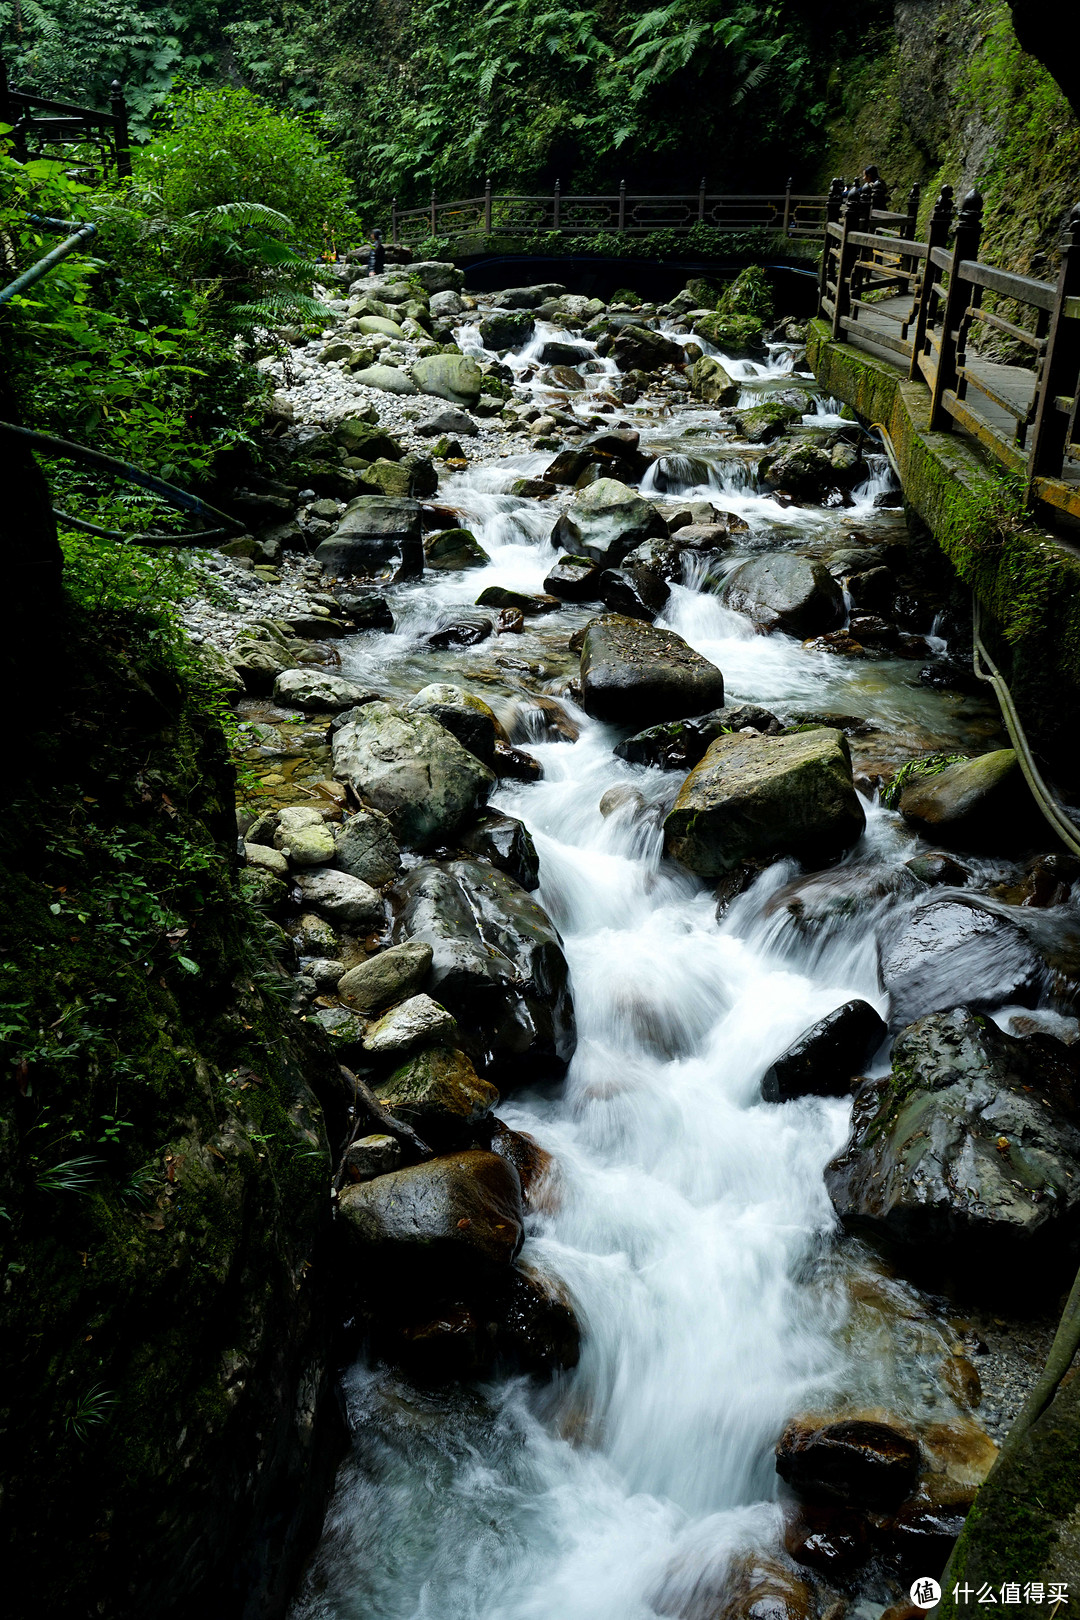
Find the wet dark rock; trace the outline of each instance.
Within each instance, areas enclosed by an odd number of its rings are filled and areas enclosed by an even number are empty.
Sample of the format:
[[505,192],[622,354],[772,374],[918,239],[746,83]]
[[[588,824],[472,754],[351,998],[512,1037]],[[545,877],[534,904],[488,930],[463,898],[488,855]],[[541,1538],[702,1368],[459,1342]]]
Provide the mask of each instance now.
[[1021,877],[1014,882],[994,885],[989,894],[1011,905],[1042,909],[1063,904],[1069,899],[1073,886],[1080,877],[1080,861],[1074,856],[1063,853],[1052,853],[1037,856],[1026,864]]
[[456,1016],[471,1054],[504,1087],[520,1085],[537,1075],[562,1072],[572,1054],[576,1038],[566,963],[559,936],[547,915],[510,876],[474,859],[422,864],[409,873],[400,887],[400,912],[394,926],[394,938],[427,941],[434,953],[429,983],[433,992]]
[[314,555],[330,575],[372,574],[393,565],[415,573],[422,572],[423,560],[419,503],[414,499],[367,495],[358,497],[349,504],[332,536],[320,543]]
[[888,608],[895,588],[895,577],[890,567],[878,566],[847,576],[847,588],[854,606],[873,612],[883,612]]
[[479,324],[479,334],[485,347],[494,350],[519,348],[529,341],[535,329],[535,324],[532,314],[525,310],[510,312],[495,311],[485,316]]
[[924,901],[898,919],[892,919],[881,948],[881,974],[891,1002],[891,1023],[902,1026],[925,1014],[955,1006],[962,1001],[990,1007],[1017,1001],[1032,1003],[1044,974],[1043,963],[1026,935],[1014,922],[979,905],[974,899],[943,897]]
[[494,1330],[481,1307],[461,1299],[431,1302],[425,1288],[422,1297],[395,1301],[396,1309],[379,1299],[372,1323],[372,1339],[375,1352],[401,1368],[416,1384],[436,1387],[481,1376],[489,1370],[494,1354]]
[[689,771],[701,760],[710,744],[723,733],[740,731],[745,727],[772,734],[780,729],[778,720],[767,710],[748,704],[720,708],[682,720],[669,721],[640,731],[616,745],[614,754],[630,763],[652,766],[662,769]]
[[678,636],[624,616],[610,614],[593,621],[586,629],[581,659],[582,705],[591,716],[615,723],[656,722],[702,712],[704,708],[720,706],[723,701],[723,674]]
[[544,472],[543,481],[550,484],[575,485],[584,472],[592,465],[596,465],[596,458],[580,448],[565,449],[555,456]]
[[539,859],[531,836],[524,824],[515,818],[496,811],[484,811],[459,839],[459,846],[470,855],[488,862],[508,875],[525,890],[532,891],[539,886]]
[[350,1144],[344,1156],[343,1169],[346,1180],[350,1182],[366,1181],[399,1168],[402,1160],[402,1148],[397,1138],[384,1134],[370,1134]]
[[792,423],[799,420],[803,413],[802,405],[791,405],[773,401],[769,401],[737,413],[733,419],[737,430],[745,441],[754,444],[767,443],[779,436]]
[[856,1095],[850,1143],[826,1170],[826,1184],[839,1216],[850,1229],[893,1245],[923,1267],[962,1270],[966,1287],[994,1286],[1015,1291],[1038,1282],[1071,1250],[1080,1220],[1080,1135],[1076,1123],[1076,1070],[1071,1050],[1046,1037],[1013,1038],[966,1005],[918,1019],[896,1037],[890,1077],[865,1082]]
[[495,1341],[498,1355],[516,1368],[535,1376],[550,1376],[557,1371],[573,1369],[580,1358],[581,1332],[570,1298],[564,1286],[554,1277],[535,1266],[517,1261],[512,1267],[508,1277],[495,1299]]
[[704,355],[694,363],[691,375],[693,393],[704,402],[722,406],[736,405],[742,390],[740,384],[733,379],[719,360],[712,356]]
[[523,309],[534,310],[548,300],[557,299],[565,294],[567,289],[561,284],[550,283],[533,286],[505,289],[497,293],[499,303],[508,309]]
[[437,1046],[418,1053],[374,1089],[379,1100],[397,1120],[412,1127],[423,1141],[440,1153],[476,1143],[477,1129],[499,1102],[499,1092],[489,1082],[479,1077],[465,1053],[448,1046]]
[[864,811],[853,786],[849,750],[841,732],[823,728],[784,736],[722,735],[711,744],[700,764],[688,775],[665,822],[665,853],[701,876],[715,879],[749,856],[788,854],[818,862],[856,842],[864,829]]
[[380,702],[363,707],[359,718],[337,732],[333,741],[335,775],[349,783],[359,797],[388,816],[397,838],[412,848],[424,848],[451,835],[486,799],[495,779],[492,773],[445,728],[425,713],[409,714]]
[[382,812],[366,807],[347,819],[335,833],[335,849],[332,865],[376,887],[381,887],[393,881],[400,868],[400,854],[390,821]]
[[[768,1555],[747,1554],[735,1560],[729,1567],[723,1589],[705,1608],[698,1604],[688,1610],[684,1607],[673,1609],[657,1605],[659,1613],[691,1617],[695,1620],[817,1620],[819,1605],[812,1586],[801,1578],[795,1569]],[[697,1581],[694,1596],[699,1597]]]
[[628,325],[622,328],[615,337],[611,353],[619,370],[625,373],[638,370],[651,373],[664,365],[680,365],[683,360],[682,346],[660,333],[641,326]]
[[839,1096],[849,1094],[853,1077],[858,1076],[886,1037],[887,1025],[870,1004],[860,999],[854,999],[835,1009],[808,1029],[769,1067],[762,1079],[762,1099],[771,1102],[785,1102],[804,1095]]
[[581,559],[563,555],[544,579],[544,591],[565,601],[599,601],[599,581],[602,571],[597,563],[591,559]]
[[601,598],[609,611],[650,623],[664,607],[670,595],[668,585],[659,574],[646,567],[629,565],[622,568],[605,570],[601,573],[598,585]]
[[482,567],[490,563],[490,558],[469,530],[459,528],[442,531],[428,536],[424,542],[424,554],[427,567],[438,570],[453,570]]
[[1014,750],[1002,749],[950,766],[935,774],[913,779],[901,795],[899,809],[907,822],[935,840],[970,847],[1000,847],[1007,829],[1018,824],[1022,830],[1032,829],[1034,821],[1030,799]]
[[486,615],[466,613],[456,614],[452,621],[428,636],[428,645],[437,650],[476,645],[491,636],[494,627],[492,619]]
[[352,620],[358,630],[374,630],[393,631],[394,621],[390,606],[385,597],[373,591],[362,592],[340,589],[336,593],[336,598],[345,612]]
[[866,1562],[872,1550],[866,1521],[861,1513],[842,1506],[806,1503],[788,1503],[785,1510],[784,1548],[797,1563],[827,1576],[842,1576]]
[[476,606],[498,609],[516,609],[524,615],[544,614],[561,609],[562,603],[554,594],[547,596],[538,594],[534,595],[515,591],[501,586],[490,586],[484,589],[476,600]]
[[524,782],[534,782],[542,779],[544,773],[540,762],[531,753],[501,741],[496,744],[493,766],[497,777]]
[[969,881],[969,874],[966,869],[946,853],[939,851],[930,851],[911,858],[905,864],[907,870],[920,882],[930,886],[948,886],[961,887]]
[[726,606],[749,616],[757,628],[767,631],[778,629],[801,638],[816,635],[837,625],[844,617],[843,592],[824,564],[790,554],[755,557],[740,565],[730,576],[724,588],[723,599]]
[[521,1183],[523,1202],[526,1212],[533,1209],[550,1211],[553,1206],[556,1177],[555,1163],[551,1155],[528,1133],[513,1131],[497,1118],[493,1122],[490,1146],[492,1151],[506,1158],[514,1167]]
[[692,523],[673,530],[673,538],[683,551],[689,550],[701,554],[720,553],[731,549],[736,543],[734,536],[738,526],[718,523]]
[[339,1218],[363,1274],[376,1270],[420,1269],[448,1282],[452,1279],[476,1282],[509,1267],[521,1246],[524,1234],[521,1195],[516,1173],[503,1157],[481,1150],[470,1150],[437,1157],[342,1189],[338,1201]]
[[605,566],[618,566],[629,551],[646,539],[666,536],[666,526],[656,508],[633,489],[615,479],[602,478],[589,485],[578,494],[568,511],[557,520],[551,535],[552,545],[576,556],[587,556]]
[[903,1582],[925,1574],[939,1579],[965,1522],[965,1511],[953,1508],[941,1508],[915,1499],[875,1526],[874,1539],[877,1550],[894,1565]]
[[653,466],[652,475],[657,491],[662,493],[677,494],[688,489],[710,484],[709,467],[704,461],[681,454],[668,454],[659,457]]
[[917,1482],[921,1460],[920,1446],[913,1436],[889,1424],[852,1417],[818,1427],[812,1419],[796,1419],[788,1425],[776,1448],[777,1473],[800,1497],[812,1502],[839,1503],[860,1507],[885,1508],[893,1506],[911,1494]]
[[680,536],[676,535],[665,538],[656,537],[648,539],[637,546],[624,558],[622,566],[627,570],[645,569],[662,582],[680,581],[682,577],[683,559],[687,546],[682,543]]
[[553,339],[545,342],[540,352],[539,363],[546,366],[566,365],[574,367],[592,358],[592,352],[582,345]]

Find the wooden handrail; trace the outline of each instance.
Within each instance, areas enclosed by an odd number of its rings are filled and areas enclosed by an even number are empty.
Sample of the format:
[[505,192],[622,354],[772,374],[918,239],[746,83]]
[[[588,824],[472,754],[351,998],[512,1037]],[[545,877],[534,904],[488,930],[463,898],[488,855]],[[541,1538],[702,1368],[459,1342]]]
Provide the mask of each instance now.
[[[1026,476],[1030,500],[1047,502],[1080,518],[1080,204],[1069,218],[1059,277],[1049,282],[979,261],[982,200],[976,191],[968,193],[953,228],[952,191],[944,187],[931,213],[925,240],[914,240],[915,191],[903,216],[876,205],[871,188],[834,182],[827,201],[819,291],[819,316],[829,322],[834,340],[863,342],[907,359],[909,377],[930,388],[930,430],[969,432],[1003,465]],[[1032,350],[1032,367],[1008,369],[968,354],[969,335],[980,324]],[[1032,327],[981,307],[986,292],[1032,312]],[[896,299],[888,310],[874,301],[910,291],[910,307]]]

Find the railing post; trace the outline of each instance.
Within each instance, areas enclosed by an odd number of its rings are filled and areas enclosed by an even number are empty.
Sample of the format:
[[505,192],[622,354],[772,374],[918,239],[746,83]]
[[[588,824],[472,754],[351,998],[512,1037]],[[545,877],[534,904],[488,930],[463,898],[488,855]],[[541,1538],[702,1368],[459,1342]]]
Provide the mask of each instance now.
[[6,62],[0,55],[0,123],[14,125],[15,121],[9,102],[8,73]]
[[835,250],[833,246],[834,239],[830,235],[827,228],[830,223],[838,224],[844,191],[844,182],[838,177],[833,177],[826,200],[825,219],[825,231],[819,281],[818,315],[820,319],[827,313],[823,307],[823,302],[828,294],[828,273],[831,260]]
[[561,197],[561,182],[557,179],[554,186],[553,195],[553,229],[557,230],[561,229],[560,211]]
[[[1080,295],[1080,204],[1076,204],[1069,216],[1039,393],[1037,410],[1028,460],[1028,478],[1060,476],[1065,451],[1077,419],[1077,396],[1080,391],[1080,319],[1066,315],[1066,300]],[[1058,409],[1056,402],[1060,397],[1070,398],[1074,404],[1068,416]]]
[[906,205],[906,216],[904,228],[904,234],[907,239],[914,240],[921,194],[920,183],[916,181],[912,186],[909,192]]
[[849,316],[851,307],[851,278],[857,264],[859,249],[848,241],[849,233],[862,229],[868,222],[869,200],[864,198],[859,188],[854,184],[846,196],[842,224],[842,235],[838,252],[837,283],[831,334],[833,339],[842,341],[842,321]]
[[783,219],[782,233],[786,239],[789,234],[790,219],[791,211],[791,195],[793,188],[793,177],[788,177],[786,184]]
[[484,231],[486,236],[490,236],[492,227],[492,190],[491,179],[488,175],[485,180],[484,201]]
[[942,187],[930,218],[927,235],[927,253],[922,280],[917,296],[915,318],[915,329],[909,373],[909,379],[916,380],[920,377],[920,357],[926,344],[926,331],[932,315],[933,289],[941,274],[931,257],[932,249],[946,245],[952,220],[953,206],[953,190],[947,185]]
[[391,203],[391,242],[397,246],[398,240],[397,201],[395,195]]
[[118,178],[125,178],[131,176],[131,163],[127,108],[121,85],[118,80],[114,80],[111,85],[110,101],[114,132],[114,146]]
[[705,216],[706,192],[706,178],[703,176],[700,180],[698,202],[698,222],[703,224]]
[[430,225],[431,237],[434,239],[436,235],[436,193],[433,185],[430,195]]
[[620,181],[618,206],[618,229],[621,233],[625,229],[626,207],[626,184],[625,179]]
[[939,355],[932,393],[929,427],[931,431],[951,431],[951,420],[942,403],[946,391],[957,388],[958,365],[963,363],[970,296],[969,284],[964,283],[957,272],[962,261],[976,259],[981,235],[983,199],[977,191],[972,190],[965,196],[958,216],[949,275],[950,279],[943,312]]

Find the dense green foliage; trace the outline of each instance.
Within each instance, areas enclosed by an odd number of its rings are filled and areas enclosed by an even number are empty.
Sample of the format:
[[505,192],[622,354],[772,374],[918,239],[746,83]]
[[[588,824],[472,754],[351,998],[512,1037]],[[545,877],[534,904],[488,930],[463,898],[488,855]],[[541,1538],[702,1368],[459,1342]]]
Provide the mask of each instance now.
[[336,0],[314,9],[298,0],[229,9],[204,0],[174,11],[120,0],[95,0],[81,9],[68,0],[19,0],[22,22],[15,21],[15,0],[0,0],[0,41],[22,82],[40,91],[103,99],[114,74],[127,84],[142,129],[177,75],[193,80],[235,73],[278,103],[325,113],[363,197],[421,201],[433,185],[444,195],[476,189],[489,173],[497,184],[548,185],[558,176],[567,188],[611,190],[624,176],[632,186],[695,190],[703,172],[713,189],[780,189],[791,172],[805,181],[821,143],[828,82],[836,61],[872,53],[890,7],[876,0],[855,13],[831,0],[680,0],[533,6],[526,1],[374,0],[362,7]]
[[[226,449],[254,446],[262,382],[250,363],[252,343],[267,326],[320,317],[309,291],[319,269],[313,259],[334,234],[354,235],[359,228],[346,203],[347,183],[340,166],[300,115],[275,112],[249,91],[182,89],[169,98],[158,135],[137,153],[132,180],[91,190],[69,176],[61,163],[41,158],[24,166],[0,153],[0,216],[6,272],[13,274],[43,256],[57,241],[28,222],[28,212],[91,220],[99,228],[90,253],[75,254],[0,312],[0,355],[15,409],[26,423],[114,454],[183,484],[206,482]],[[76,471],[59,478],[65,507],[115,527],[147,527],[148,499],[123,490],[99,501]]]

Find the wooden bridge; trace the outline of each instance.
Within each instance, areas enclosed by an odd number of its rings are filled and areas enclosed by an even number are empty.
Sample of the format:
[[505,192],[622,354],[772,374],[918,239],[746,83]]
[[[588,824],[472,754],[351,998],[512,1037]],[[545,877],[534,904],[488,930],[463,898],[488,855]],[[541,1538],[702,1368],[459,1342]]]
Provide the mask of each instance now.
[[794,192],[790,180],[784,192],[740,195],[708,192],[703,179],[697,193],[659,194],[629,193],[624,182],[615,194],[565,195],[559,183],[544,194],[494,193],[489,180],[481,195],[439,203],[433,190],[428,206],[401,211],[394,200],[391,216],[391,241],[409,247],[429,238],[447,239],[453,244],[494,237],[536,238],[555,233],[572,241],[612,232],[636,238],[664,231],[685,235],[702,226],[726,233],[769,232],[788,238],[821,239],[824,233],[827,196]]
[[126,102],[119,81],[112,82],[109,111],[105,112],[26,93],[10,85],[6,65],[0,57],[0,123],[11,126],[11,142],[15,158],[21,162],[60,149],[71,149],[78,154],[76,161],[83,167],[82,159],[88,149],[94,153],[94,159],[88,166],[103,174],[112,168],[121,178],[131,174],[130,148]]
[[[820,271],[819,314],[831,324],[832,337],[903,366],[909,379],[924,381],[930,392],[930,431],[961,431],[973,437],[998,463],[1026,480],[1030,498],[1080,518],[1080,204],[1071,211],[1064,237],[1057,281],[1038,280],[978,261],[984,200],[974,190],[965,197],[954,223],[953,189],[944,186],[931,213],[924,241],[915,239],[916,188],[903,214],[887,210],[882,187],[845,190],[834,180],[826,205],[825,246]],[[992,343],[998,358],[980,353]]]

